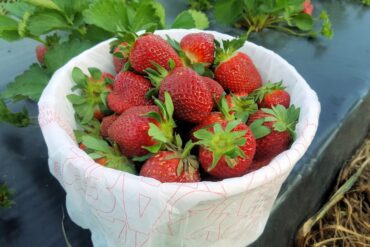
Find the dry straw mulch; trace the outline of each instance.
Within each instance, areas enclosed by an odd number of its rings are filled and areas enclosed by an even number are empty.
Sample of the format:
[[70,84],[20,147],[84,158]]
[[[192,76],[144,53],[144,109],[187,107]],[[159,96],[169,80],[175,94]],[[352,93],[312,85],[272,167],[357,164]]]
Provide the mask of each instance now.
[[332,196],[328,202],[312,217],[306,221],[297,234],[296,241],[296,246],[301,247],[322,247],[326,246],[355,247],[370,247],[370,134],[369,136],[353,157],[343,169],[340,174]]

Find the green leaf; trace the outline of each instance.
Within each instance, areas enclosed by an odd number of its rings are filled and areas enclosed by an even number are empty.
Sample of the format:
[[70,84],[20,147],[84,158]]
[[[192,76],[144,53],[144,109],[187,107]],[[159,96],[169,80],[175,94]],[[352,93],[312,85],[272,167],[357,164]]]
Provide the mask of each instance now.
[[72,71],[72,78],[74,82],[78,85],[84,86],[87,82],[87,76],[83,73],[81,69],[77,67],[74,67]]
[[136,32],[137,31],[144,29],[149,24],[154,23],[161,27],[163,27],[164,17],[164,11],[163,6],[162,6],[158,3],[151,2],[145,1],[141,1],[141,3],[136,12],[135,16],[132,21],[131,24],[131,30]]
[[5,3],[3,4],[3,8],[13,16],[20,18],[22,18],[26,11],[27,12],[31,13],[34,11],[35,7],[25,2],[16,1],[18,2],[11,2]]
[[[243,1],[239,0],[227,0],[229,1],[222,0],[218,0],[215,2],[214,11],[214,15],[216,19],[219,23],[229,24],[233,24],[234,23],[241,17],[243,9]],[[253,1],[248,1],[251,2],[255,2]]]
[[88,70],[90,74],[95,81],[97,81],[101,80],[102,76],[102,72],[97,68],[93,67],[89,67]]
[[3,31],[14,31],[18,30],[18,22],[11,18],[7,16],[1,15],[0,16],[0,34]]
[[162,118],[160,114],[156,112],[150,112],[146,114],[145,115],[145,116],[155,119],[156,121],[160,123],[161,121],[162,123]]
[[113,33],[116,32],[119,25],[127,28],[130,22],[128,16],[129,7],[125,1],[117,0],[95,0],[83,13],[84,19],[86,23],[95,25],[105,30]]
[[157,141],[164,143],[167,143],[168,141],[165,135],[162,131],[162,130],[158,128],[158,126],[152,123],[149,123],[150,129],[149,127],[148,135],[152,137]]
[[[228,123],[225,129],[226,132],[231,132],[236,126],[240,124],[240,121],[239,120],[236,120],[232,121],[228,122]],[[236,133],[235,131],[234,133]]]
[[7,107],[4,101],[2,100],[0,100],[0,122],[5,122],[16,126],[17,127],[24,127],[28,126],[31,122],[28,116],[28,113],[26,109],[25,108],[21,111],[16,113],[11,112]]
[[326,37],[330,39],[332,38],[334,34],[332,29],[332,25],[328,15],[326,11],[322,11],[320,15],[320,19],[322,20],[322,25],[321,34]]
[[206,15],[202,12],[194,10],[188,10],[181,12],[175,19],[172,25],[172,28],[190,28],[205,29],[209,27],[209,21]]
[[200,140],[208,140],[212,139],[213,135],[211,132],[205,129],[200,129],[193,133],[193,136]]
[[77,105],[86,103],[86,99],[83,97],[79,95],[73,94],[69,94],[71,95],[67,95],[68,100],[74,105]]
[[80,139],[82,139],[82,143],[89,149],[106,153],[112,153],[112,149],[110,147],[107,142],[102,139],[100,139],[93,137],[89,135],[85,135]]
[[166,91],[164,94],[165,100],[165,104],[166,110],[168,114],[168,119],[172,119],[174,111],[174,107],[173,102],[169,93]]
[[304,31],[309,31],[313,29],[313,18],[309,15],[305,13],[300,13],[292,18],[292,23],[301,30]]
[[86,40],[81,41],[79,40],[70,40],[68,41],[63,43],[55,46],[49,50],[48,51],[45,55],[45,64],[50,72],[54,72],[61,67],[72,58],[76,56],[82,52],[83,51],[91,47],[94,43],[91,42]]
[[14,203],[11,198],[14,192],[8,188],[6,184],[0,184],[0,208],[11,208],[11,207]]
[[151,153],[158,153],[160,150],[162,146],[161,144],[156,144],[154,145],[146,147],[143,147]]
[[153,156],[153,153],[148,153],[148,154],[141,156],[136,156],[132,158],[132,161],[143,162],[147,160],[148,159]]
[[27,27],[30,33],[36,36],[42,35],[47,33],[53,30],[56,30],[60,29],[65,30],[71,29],[71,27],[65,19],[64,16],[60,14],[61,13],[54,11],[46,10],[44,11],[35,13],[29,17],[28,21],[28,25]]
[[38,101],[41,94],[43,90],[47,84],[50,78],[49,74],[37,64],[32,64],[30,68],[20,75],[16,77],[14,81],[8,84],[7,87],[1,95],[2,98],[6,99],[10,99],[16,101],[25,99],[29,99],[34,101]]
[[63,10],[56,4],[53,1],[49,0],[26,0],[26,2],[37,7],[44,8],[50,10],[55,10],[59,12],[63,12]]
[[267,127],[263,125],[264,121],[264,119],[262,118],[257,120],[256,120],[249,126],[253,134],[256,139],[259,139],[271,133],[271,130]]

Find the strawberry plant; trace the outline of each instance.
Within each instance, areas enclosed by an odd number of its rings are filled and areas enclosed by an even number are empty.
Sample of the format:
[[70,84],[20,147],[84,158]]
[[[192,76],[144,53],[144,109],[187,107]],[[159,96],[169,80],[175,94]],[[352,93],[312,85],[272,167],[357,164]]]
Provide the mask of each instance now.
[[[222,24],[233,25],[240,28],[246,29],[248,33],[255,32],[259,32],[266,28],[273,29],[297,36],[306,37],[316,37],[319,33],[325,37],[332,38],[333,34],[330,21],[326,12],[322,11],[319,17],[314,17],[313,14],[314,7],[310,0],[228,0],[230,1],[218,0],[213,1],[207,0],[189,0],[190,9],[207,10],[213,8],[213,13],[217,21]],[[314,27],[315,21],[321,21],[321,30],[318,32]],[[369,0],[363,0],[364,3]]]
[[53,73],[70,59],[86,49],[91,47],[97,43],[115,36],[118,30],[124,30],[134,32],[145,29],[152,29],[169,27],[178,28],[198,28],[203,29],[208,27],[208,19],[203,13],[193,10],[187,10],[180,13],[172,24],[165,24],[165,11],[162,5],[154,0],[139,1],[135,0],[78,0],[72,1],[50,0],[21,0],[19,1],[1,1],[0,6],[0,38],[10,42],[26,39],[31,39],[41,43],[36,47],[35,54],[39,63],[32,64],[24,73],[16,77],[13,82],[9,83],[5,89],[0,95],[0,122],[5,122],[20,127],[28,126],[31,122],[26,109],[15,113],[7,107],[12,103],[26,99],[37,102],[43,90]]

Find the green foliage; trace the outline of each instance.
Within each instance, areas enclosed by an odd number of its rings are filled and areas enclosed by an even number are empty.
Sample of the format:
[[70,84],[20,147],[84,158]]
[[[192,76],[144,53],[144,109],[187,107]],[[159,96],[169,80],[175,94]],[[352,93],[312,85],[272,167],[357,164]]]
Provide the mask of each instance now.
[[190,28],[205,29],[209,27],[209,22],[207,16],[202,12],[194,10],[187,10],[182,12],[177,16],[172,25],[172,28]]
[[[304,8],[303,7],[304,0],[242,0],[229,0],[231,1],[216,0],[214,7],[214,13],[216,20],[220,23],[231,25],[235,25],[238,27],[243,27],[247,29],[248,33],[253,32],[259,32],[266,28],[274,29],[285,32],[289,34],[304,37],[316,37],[318,33],[314,27],[314,22],[316,19],[312,16],[303,12]],[[320,33],[327,38],[332,38],[333,34],[331,27],[329,18],[325,11],[323,11],[320,17],[322,24],[322,30]]]
[[29,125],[31,121],[28,116],[28,113],[26,109],[25,108],[21,111],[16,113],[11,112],[7,107],[4,101],[2,100],[0,100],[0,122],[4,122],[10,124],[11,124],[17,127],[25,127]]
[[37,64],[32,64],[29,69],[22,74],[16,77],[14,81],[8,84],[5,90],[1,94],[1,98],[8,100],[17,101],[27,99],[29,99],[37,102],[39,98],[43,89],[47,84],[49,80],[49,74],[42,68]]
[[[83,51],[99,42],[117,35],[120,30],[135,32],[148,29],[165,28],[165,10],[161,4],[154,0],[144,0],[140,1],[134,0],[22,0],[20,1],[0,1],[0,38],[9,41],[15,41],[27,38],[35,40],[45,45],[47,49],[45,56],[45,63],[41,66],[33,65],[21,75],[17,77],[14,82],[10,83],[1,95],[3,99],[12,102],[27,99],[37,101],[52,74],[69,60]],[[208,28],[208,19],[203,13],[191,10],[181,13],[176,19],[173,27],[182,28]],[[24,122],[14,123],[15,119],[24,120],[18,113],[17,118],[9,118],[11,112],[5,107],[1,114],[8,117],[0,117],[0,121],[6,121],[22,127]],[[27,117],[26,112],[22,112],[22,117]]]
[[188,0],[190,10],[191,9],[192,9],[200,11],[205,11],[211,9],[213,6],[211,0]]
[[11,199],[13,192],[14,191],[9,190],[9,189],[6,184],[0,184],[0,209],[3,208],[10,208],[14,203]]

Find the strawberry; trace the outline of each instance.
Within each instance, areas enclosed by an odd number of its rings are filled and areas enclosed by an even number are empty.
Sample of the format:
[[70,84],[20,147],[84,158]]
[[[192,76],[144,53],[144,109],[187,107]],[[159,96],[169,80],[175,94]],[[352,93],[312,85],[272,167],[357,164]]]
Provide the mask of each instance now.
[[190,136],[193,141],[197,141],[197,139],[194,135],[193,133],[200,129],[212,127],[216,122],[231,121],[236,120],[236,116],[232,113],[230,109],[227,101],[225,95],[221,95],[221,97],[218,103],[217,102],[217,107],[219,111],[213,112],[212,112],[201,122],[190,131]]
[[129,60],[133,69],[140,73],[144,73],[144,70],[151,68],[155,68],[153,62],[167,69],[169,69],[168,61],[171,59],[173,60],[176,67],[183,66],[181,59],[174,49],[162,38],[160,36],[153,34],[145,34],[137,38],[133,43],[129,44],[130,51],[129,56]]
[[75,94],[71,94],[67,96],[68,100],[73,104],[76,114],[78,118],[82,124],[86,124],[90,122],[93,118],[100,120],[105,114],[109,110],[106,105],[106,97],[111,90],[112,78],[114,77],[108,73],[102,73],[99,69],[95,68],[88,68],[90,76],[85,75],[79,68],[75,67],[72,72],[72,78],[76,84],[72,89],[73,91],[77,90],[80,91],[80,95]]
[[242,37],[237,39],[231,40],[223,40],[223,50],[217,42],[216,45],[216,57],[215,62],[216,66],[214,71],[216,80],[222,85],[224,89],[228,89],[233,93],[249,93],[262,85],[262,80],[260,75],[257,69],[253,63],[249,56],[241,52],[234,52],[238,49],[243,46],[246,39]]
[[172,98],[175,110],[175,116],[181,120],[193,123],[199,123],[208,116],[213,107],[213,103],[211,94],[203,80],[197,73],[189,68],[183,67],[177,67],[162,80],[159,91],[159,98],[163,100],[164,92],[168,92]]
[[155,102],[158,106],[136,106],[127,110],[109,127],[108,132],[109,138],[117,142],[120,147],[122,152],[128,157],[134,157],[138,160],[140,160],[138,156],[144,156],[148,154],[148,152],[155,153],[164,148],[165,145],[173,142],[173,130],[176,126],[172,117],[173,113],[173,107],[172,100],[167,92],[165,95],[165,102],[163,103],[156,99]]
[[156,154],[147,160],[144,164],[140,171],[140,176],[144,176],[153,178],[158,180],[163,183],[168,182],[196,182],[200,181],[200,176],[198,168],[199,166],[198,162],[195,156],[189,155],[190,151],[194,144],[190,142],[188,142],[184,149],[179,151],[161,151]]
[[191,63],[202,63],[207,64],[207,67],[213,63],[214,59],[215,48],[214,41],[214,37],[212,34],[202,33],[192,33],[183,37],[180,42],[180,46],[182,50]]
[[108,137],[108,129],[114,121],[118,119],[119,116],[114,114],[113,115],[107,116],[103,118],[100,127],[100,133],[102,137]]
[[263,108],[250,116],[248,123],[256,139],[256,149],[255,160],[258,161],[267,160],[271,159],[288,148],[295,137],[295,126],[298,120],[300,110],[293,105],[287,109],[283,105],[272,106],[272,109],[267,108]]
[[45,53],[49,50],[48,49],[45,45],[41,44],[39,45],[37,45],[35,49],[36,57],[39,63],[42,65],[44,64]]
[[119,73],[121,71],[128,60],[128,54],[125,48],[129,45],[128,44],[127,42],[122,42],[111,48],[113,48],[113,62],[116,74],[117,73]]
[[124,71],[126,72],[121,72],[116,75],[113,87],[115,89],[108,95],[107,100],[108,105],[111,110],[119,114],[130,108],[134,106],[145,105],[151,105],[152,101],[146,98],[145,96],[148,91],[151,87],[150,81],[141,76],[129,71]]
[[286,87],[282,86],[282,82],[277,82],[279,83],[268,83],[257,89],[250,96],[254,97],[257,103],[260,108],[272,108],[272,106],[281,105],[282,105],[286,108],[288,108],[290,104],[290,95],[284,90],[285,88]]
[[148,135],[148,131],[150,126],[149,123],[155,123],[155,120],[144,115],[150,112],[159,112],[159,108],[156,106],[136,106],[131,108],[126,111],[116,120],[112,124],[108,129],[108,134],[109,138],[116,142],[119,146],[123,154],[130,158],[136,156],[141,156],[146,154],[149,152],[143,146],[151,146],[155,144],[155,141]]
[[212,127],[207,130],[205,129],[201,129],[195,132],[194,136],[199,139],[198,144],[200,145],[199,154],[199,160],[201,165],[207,173],[215,177],[223,179],[224,178],[236,177],[244,175],[248,170],[252,162],[254,156],[256,145],[254,136],[248,126],[236,120],[230,122],[226,121],[217,122]]
[[305,0],[305,2],[303,4],[303,12],[309,15],[312,15],[314,8],[313,3],[312,5],[311,0]]
[[203,77],[203,81],[206,85],[210,92],[211,92],[212,98],[216,104],[219,100],[220,100],[221,96],[224,92],[224,90],[220,84],[216,81],[208,77],[204,76]]

